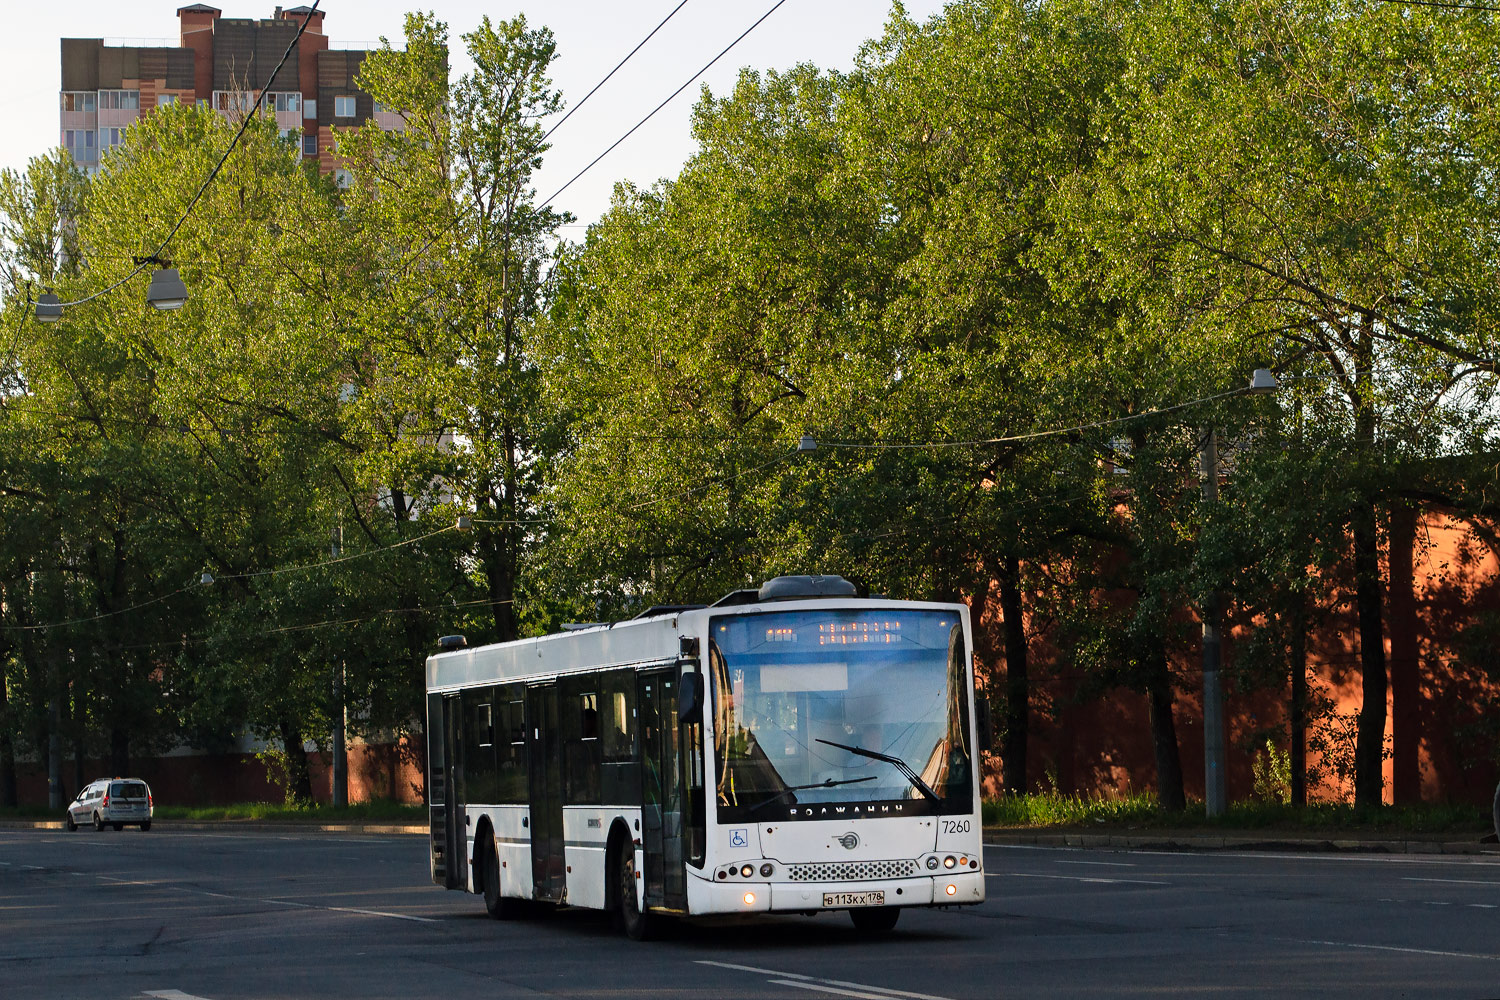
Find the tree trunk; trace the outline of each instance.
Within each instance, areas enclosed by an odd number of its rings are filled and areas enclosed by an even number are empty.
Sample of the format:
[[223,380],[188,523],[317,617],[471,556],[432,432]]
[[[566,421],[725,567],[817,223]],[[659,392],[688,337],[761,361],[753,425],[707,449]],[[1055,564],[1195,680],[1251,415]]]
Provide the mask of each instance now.
[[1417,509],[1409,504],[1394,504],[1389,511],[1387,592],[1390,642],[1389,664],[1392,742],[1392,802],[1399,805],[1417,804],[1422,801],[1419,750],[1421,735],[1421,699],[1417,610],[1414,589],[1414,549],[1416,541]]
[[1029,732],[1029,663],[1020,587],[1019,561],[1013,554],[1002,557],[998,579],[1003,620],[1004,650],[1006,665],[1006,707],[1005,730],[1002,750],[1004,790],[1007,795],[1023,795],[1027,787],[1027,748]]
[[504,525],[497,530],[480,530],[479,535],[479,548],[488,588],[488,595],[495,626],[497,641],[511,641],[519,636],[514,606],[516,563],[511,538],[514,532],[514,526]]
[[112,726],[110,734],[110,761],[108,770],[114,775],[127,775],[131,772],[128,735],[122,728]]
[[1383,803],[1386,713],[1388,684],[1385,652],[1376,514],[1374,502],[1364,499],[1354,510],[1352,519],[1357,613],[1362,674],[1362,705],[1358,719],[1355,758],[1355,805],[1357,809],[1375,808]]
[[1289,616],[1291,633],[1289,654],[1291,691],[1290,696],[1290,804],[1297,808],[1305,807],[1307,800],[1307,702],[1308,698],[1306,628],[1306,597],[1298,592],[1294,597]]
[[13,808],[18,805],[17,777],[15,764],[14,743],[7,694],[7,684],[3,671],[0,671],[0,807]]
[[302,735],[295,725],[289,721],[282,721],[279,728],[287,763],[289,798],[296,803],[309,803],[313,802],[308,756],[303,744]]
[[1180,751],[1172,712],[1174,700],[1173,684],[1164,649],[1159,646],[1149,652],[1147,689],[1151,730],[1156,764],[1158,797],[1163,811],[1181,811],[1185,809],[1185,798]]

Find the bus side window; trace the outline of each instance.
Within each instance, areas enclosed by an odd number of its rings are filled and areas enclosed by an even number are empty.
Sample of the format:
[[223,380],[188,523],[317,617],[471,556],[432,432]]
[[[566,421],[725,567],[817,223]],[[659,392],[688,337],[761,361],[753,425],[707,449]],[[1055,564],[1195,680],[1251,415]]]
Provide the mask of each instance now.
[[601,747],[598,735],[598,676],[594,676],[560,680],[564,716],[561,721],[564,746],[565,786],[564,803],[569,804],[596,804],[600,802],[601,784]]
[[641,784],[637,745],[639,728],[636,719],[635,672],[628,669],[608,672],[600,676],[598,708],[598,719],[601,749],[601,793],[603,802],[618,805],[640,805]]
[[495,706],[498,750],[498,788],[497,801],[506,804],[526,804],[529,796],[525,734],[523,689],[515,687],[499,688]]
[[463,697],[465,710],[464,757],[466,788],[466,801],[473,804],[495,803],[498,793],[496,759],[493,730],[493,689],[483,688],[465,692]]

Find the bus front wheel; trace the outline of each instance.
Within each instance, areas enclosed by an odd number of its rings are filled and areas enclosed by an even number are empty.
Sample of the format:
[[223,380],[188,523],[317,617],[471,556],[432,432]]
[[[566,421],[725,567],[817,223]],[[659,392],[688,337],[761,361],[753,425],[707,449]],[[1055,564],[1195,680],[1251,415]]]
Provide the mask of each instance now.
[[900,916],[900,908],[892,906],[855,909],[850,909],[849,915],[857,931],[865,935],[883,935],[893,930]]
[[638,941],[647,940],[653,936],[655,929],[655,920],[651,914],[641,909],[637,898],[636,873],[633,845],[627,840],[616,853],[616,882],[619,924],[630,939]]

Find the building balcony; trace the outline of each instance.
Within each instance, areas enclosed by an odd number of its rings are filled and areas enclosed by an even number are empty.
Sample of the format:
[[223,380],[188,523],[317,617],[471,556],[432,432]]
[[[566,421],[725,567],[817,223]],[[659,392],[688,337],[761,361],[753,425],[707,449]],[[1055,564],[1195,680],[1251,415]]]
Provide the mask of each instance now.
[[139,111],[135,108],[125,109],[101,109],[97,115],[97,127],[126,127],[134,123],[139,118]]

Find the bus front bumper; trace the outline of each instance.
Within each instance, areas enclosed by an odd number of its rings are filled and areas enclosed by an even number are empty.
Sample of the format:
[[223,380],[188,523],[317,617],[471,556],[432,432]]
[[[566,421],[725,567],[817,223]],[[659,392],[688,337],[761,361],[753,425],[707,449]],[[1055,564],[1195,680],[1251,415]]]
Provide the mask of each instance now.
[[[974,905],[985,901],[984,872],[965,872],[936,877],[929,876],[850,883],[811,883],[717,882],[707,884],[710,900],[709,913],[797,912],[846,910],[864,905],[914,906]],[[881,897],[871,897],[871,893],[882,893]],[[873,898],[880,898],[880,902],[869,902]]]

